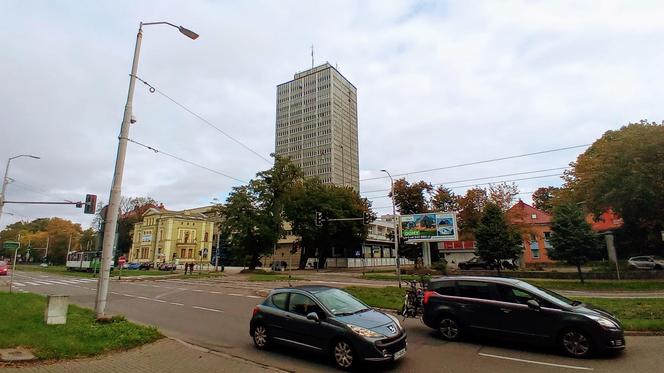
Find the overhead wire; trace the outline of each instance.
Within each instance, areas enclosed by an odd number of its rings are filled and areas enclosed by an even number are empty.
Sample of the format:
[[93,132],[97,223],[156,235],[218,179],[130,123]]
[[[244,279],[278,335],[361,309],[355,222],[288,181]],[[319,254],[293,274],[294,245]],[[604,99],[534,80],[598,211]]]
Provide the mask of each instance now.
[[[534,173],[562,170],[570,168],[569,166],[567,167],[561,167],[545,169],[514,173],[498,175],[476,178],[467,179],[452,181],[436,183],[432,184],[434,186],[443,186],[451,184],[459,183],[464,182],[484,180],[498,178],[503,177],[523,175]],[[381,189],[379,190],[364,191],[360,193],[370,193],[390,191],[390,189]]]
[[225,177],[242,183],[247,184],[248,182],[238,178],[232,176],[222,172],[194,162],[172,154],[166,152],[155,148],[155,147],[150,146],[129,138],[125,138],[130,142],[143,147],[152,151],[155,153],[159,153],[172,158],[180,161],[200,168],[208,171]]
[[[499,161],[519,158],[550,153],[555,152],[584,147],[587,147],[593,144],[583,144],[581,145],[577,145],[552,149],[541,151],[509,156],[471,162],[452,165],[428,169],[403,173],[391,175],[394,177],[406,176],[414,174],[430,172],[473,165],[495,162]],[[370,178],[360,179],[360,181],[365,181],[389,178],[389,176],[379,176]]]
[[49,194],[38,188],[14,178],[10,179],[13,180],[12,184],[20,188],[49,198],[52,198],[66,202],[74,202],[71,200],[65,199]]
[[150,94],[155,92],[155,91],[170,101],[178,106],[198,119],[212,128],[216,130],[228,138],[241,146],[255,155],[259,157],[271,165],[273,162],[256,151],[217,126],[208,120],[185,105],[179,102],[151,84],[139,77],[134,75],[135,78],[140,81],[145,85],[149,87]]

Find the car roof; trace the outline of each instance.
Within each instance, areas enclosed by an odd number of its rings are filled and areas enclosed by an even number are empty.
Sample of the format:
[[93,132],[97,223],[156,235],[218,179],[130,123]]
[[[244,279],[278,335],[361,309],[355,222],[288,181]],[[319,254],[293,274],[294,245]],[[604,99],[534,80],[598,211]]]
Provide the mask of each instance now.
[[333,287],[322,285],[298,285],[300,286],[291,287],[277,288],[273,291],[297,290],[308,292],[313,294],[321,292],[327,290],[332,289],[336,289]]
[[522,281],[514,278],[504,277],[477,276],[443,276],[441,277],[432,278],[431,282],[442,281],[460,280],[463,281],[481,281],[504,284],[514,285]]

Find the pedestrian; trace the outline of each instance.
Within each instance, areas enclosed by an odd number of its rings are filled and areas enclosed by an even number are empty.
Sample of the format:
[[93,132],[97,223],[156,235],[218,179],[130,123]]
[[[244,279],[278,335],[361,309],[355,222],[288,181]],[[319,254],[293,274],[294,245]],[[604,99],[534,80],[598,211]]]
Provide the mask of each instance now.
[[189,267],[189,263],[185,263],[184,266],[185,271],[184,273],[186,276]]

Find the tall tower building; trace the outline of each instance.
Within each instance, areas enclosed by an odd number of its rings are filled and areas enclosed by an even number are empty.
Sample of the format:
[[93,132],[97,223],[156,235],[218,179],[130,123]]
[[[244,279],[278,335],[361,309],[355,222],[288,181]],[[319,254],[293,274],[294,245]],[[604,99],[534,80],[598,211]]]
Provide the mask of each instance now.
[[359,192],[359,162],[358,143],[357,98],[356,87],[328,63],[321,65],[294,75],[294,79],[277,86],[276,124],[276,134],[275,153],[289,158],[302,169],[305,177],[318,177],[325,183],[351,187]]

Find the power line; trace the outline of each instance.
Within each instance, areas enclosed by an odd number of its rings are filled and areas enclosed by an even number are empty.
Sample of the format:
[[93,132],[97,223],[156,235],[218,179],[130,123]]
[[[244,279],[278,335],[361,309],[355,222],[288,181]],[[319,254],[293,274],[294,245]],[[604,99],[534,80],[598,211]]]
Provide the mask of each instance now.
[[[476,187],[482,185],[490,185],[500,183],[521,181],[534,179],[552,177],[557,176],[559,177],[565,174],[550,174],[548,175],[543,175],[524,178],[513,179],[509,180],[496,181],[484,183],[479,183],[450,187],[450,189],[459,189],[463,188]],[[385,198],[390,196],[388,195],[379,195],[375,196],[365,196],[363,197],[369,199],[378,198]]]
[[[22,189],[27,190],[32,192],[46,197],[64,201],[67,202],[73,202],[73,201],[57,197],[53,195],[46,193],[42,190],[38,188],[26,183],[12,178],[14,182],[13,184],[18,187]],[[19,184],[14,184],[17,183]],[[23,185],[18,185],[21,184]]]
[[[562,170],[570,168],[571,167],[558,167],[556,168],[544,169],[531,171],[514,173],[499,175],[484,177],[451,181],[432,184],[434,186],[441,186],[463,182],[475,181],[491,179],[502,177],[514,176],[523,175],[534,173],[553,171]],[[360,193],[369,193],[390,191],[390,189],[383,189],[379,190],[366,191]]]
[[158,93],[192,115],[206,124],[224,135],[244,148],[267,162],[267,163],[272,164],[273,162],[248,146],[243,143],[212,123],[183,104],[177,101],[152,85],[139,77],[135,76],[136,80],[137,79],[149,87],[149,91],[152,93],[156,91]]
[[145,148],[153,151],[153,152],[162,154],[175,159],[189,164],[200,168],[219,175],[223,176],[242,183],[246,184],[247,182],[224,173],[185,159],[163,151],[157,149],[151,146],[146,145],[132,139],[127,138],[127,141],[136,144]]
[[[495,162],[505,160],[525,157],[561,151],[578,148],[585,147],[592,145],[593,144],[585,144],[581,145],[578,145],[560,148],[551,149],[543,151],[536,152],[490,159],[459,164],[435,168],[404,173],[391,175],[394,177],[405,176],[414,174],[423,173],[447,169],[462,167],[479,164]],[[375,180],[389,178],[389,176],[380,176],[369,178],[359,180],[362,181]]]
[[[371,209],[391,209],[392,207],[392,205],[388,205],[390,206],[371,207]],[[531,194],[535,192],[522,192],[520,193],[515,194],[518,195],[522,195]]]

